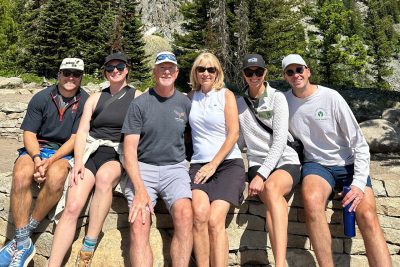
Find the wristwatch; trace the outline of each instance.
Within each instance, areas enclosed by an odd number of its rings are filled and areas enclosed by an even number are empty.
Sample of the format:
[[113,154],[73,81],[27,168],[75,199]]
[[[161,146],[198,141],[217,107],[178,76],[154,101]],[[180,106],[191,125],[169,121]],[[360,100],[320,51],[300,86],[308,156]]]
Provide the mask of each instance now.
[[31,157],[33,161],[36,157],[40,157],[38,158],[42,159],[40,155],[41,154],[36,154],[32,156]]

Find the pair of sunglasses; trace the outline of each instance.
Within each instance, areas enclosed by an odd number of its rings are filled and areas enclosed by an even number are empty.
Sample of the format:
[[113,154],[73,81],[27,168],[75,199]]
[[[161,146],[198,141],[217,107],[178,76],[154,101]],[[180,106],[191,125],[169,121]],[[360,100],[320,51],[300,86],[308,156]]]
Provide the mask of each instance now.
[[217,70],[216,67],[210,67],[198,66],[197,68],[196,66],[196,71],[199,73],[204,73],[206,71],[209,73],[214,74],[212,73],[216,73]]
[[74,70],[64,69],[66,70],[62,70],[62,73],[64,77],[70,77],[71,75],[75,78],[79,78],[81,77],[83,73],[82,71]]
[[104,68],[106,72],[110,73],[114,71],[115,67],[118,71],[123,71],[125,69],[126,65],[127,64],[121,63],[116,64],[118,65],[108,65],[104,67],[106,68]]
[[264,75],[265,69],[260,67],[259,68],[252,70],[254,69],[247,68],[243,70],[245,76],[249,78],[253,76],[254,74],[258,77],[262,77]]
[[158,61],[160,61],[168,59],[175,62],[177,61],[175,56],[171,54],[163,54],[159,55],[156,59],[156,63]]
[[305,70],[305,66],[298,66],[300,67],[296,67],[295,70],[289,69],[285,71],[286,75],[290,77],[296,74],[296,73],[299,74],[303,74],[304,70]]

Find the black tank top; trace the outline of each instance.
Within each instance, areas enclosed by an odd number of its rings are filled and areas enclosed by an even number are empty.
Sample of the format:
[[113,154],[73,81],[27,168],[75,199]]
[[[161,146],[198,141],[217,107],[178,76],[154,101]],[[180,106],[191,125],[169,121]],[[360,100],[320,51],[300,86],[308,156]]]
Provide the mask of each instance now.
[[[131,102],[134,98],[136,89],[129,87],[129,90],[105,108],[101,112],[92,122],[91,128],[89,132],[92,137],[99,139],[110,140],[116,142],[123,142],[123,136],[121,133],[121,129],[128,109]],[[109,87],[102,90],[100,97],[98,101],[94,112],[101,106],[103,106],[106,101],[112,97],[110,91]]]

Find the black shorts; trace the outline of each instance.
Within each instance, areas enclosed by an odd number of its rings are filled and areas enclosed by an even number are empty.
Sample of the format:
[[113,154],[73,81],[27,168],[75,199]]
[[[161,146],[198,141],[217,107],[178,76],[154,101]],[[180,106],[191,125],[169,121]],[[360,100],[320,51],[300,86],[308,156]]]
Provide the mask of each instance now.
[[[284,170],[290,174],[292,178],[293,182],[292,189],[300,182],[301,174],[301,165],[291,164],[286,164],[284,165],[283,165],[274,169],[271,173],[271,174],[277,170],[282,169],[280,170]],[[248,169],[248,182],[250,183],[252,180],[257,174],[257,172],[260,167],[260,166],[256,165],[258,166],[253,166]]]
[[[91,154],[89,158],[85,164],[85,168],[89,170],[95,175],[102,165],[110,161],[115,161],[119,162],[119,156],[118,154],[113,147],[101,146],[95,151],[95,152]],[[121,167],[122,169],[122,164]]]
[[191,190],[198,189],[204,191],[208,195],[210,202],[217,200],[224,200],[238,207],[242,202],[244,198],[243,193],[245,186],[246,175],[245,172],[244,164],[242,159],[229,159],[223,161],[217,168],[216,172],[203,184],[194,184],[193,181],[195,176],[197,172],[201,167],[208,163],[195,163],[191,164],[190,168],[189,173],[191,180]]

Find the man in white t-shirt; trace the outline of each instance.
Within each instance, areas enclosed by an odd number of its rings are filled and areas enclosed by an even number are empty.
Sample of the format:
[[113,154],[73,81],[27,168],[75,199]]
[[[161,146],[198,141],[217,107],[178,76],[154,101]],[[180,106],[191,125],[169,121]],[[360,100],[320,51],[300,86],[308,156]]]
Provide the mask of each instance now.
[[364,241],[367,255],[370,266],[391,266],[391,260],[387,245],[376,214],[376,204],[369,174],[369,164],[370,160],[369,147],[349,106],[343,98],[337,91],[318,85],[310,84],[311,71],[301,56],[296,54],[291,54],[282,59],[282,64],[284,79],[291,85],[291,89],[285,93],[289,107],[289,129],[294,136],[302,141],[304,145],[304,162],[302,170],[302,194],[306,219],[306,227],[319,264],[321,266],[334,266],[332,254],[332,240],[325,214],[326,204],[335,191],[342,192],[344,186],[349,186],[350,190],[342,200],[343,207],[351,203],[350,211],[356,211],[356,220]]

